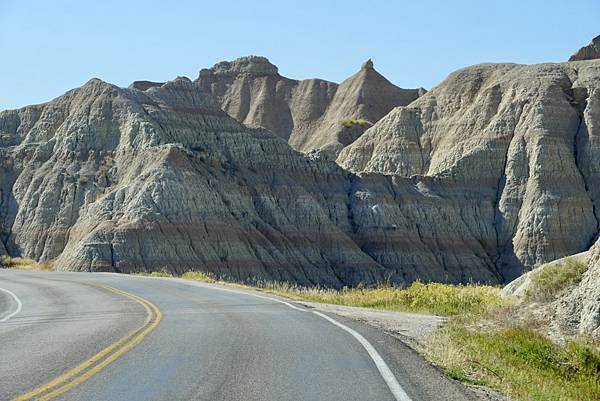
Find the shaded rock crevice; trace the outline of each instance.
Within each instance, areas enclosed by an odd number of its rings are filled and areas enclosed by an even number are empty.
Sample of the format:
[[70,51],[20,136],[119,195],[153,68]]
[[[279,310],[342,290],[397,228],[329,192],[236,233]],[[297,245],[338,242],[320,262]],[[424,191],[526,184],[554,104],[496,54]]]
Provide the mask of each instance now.
[[600,218],[598,213],[597,200],[591,190],[590,182],[590,178],[587,173],[582,160],[585,156],[581,150],[582,147],[589,146],[589,133],[586,121],[585,112],[588,106],[588,100],[589,94],[587,88],[575,88],[573,91],[573,106],[577,112],[579,120],[573,140],[573,149],[575,165],[581,176],[584,186],[585,191],[589,196],[592,207],[592,211],[596,224],[596,231],[590,239],[586,249],[590,248],[596,241],[600,233]]

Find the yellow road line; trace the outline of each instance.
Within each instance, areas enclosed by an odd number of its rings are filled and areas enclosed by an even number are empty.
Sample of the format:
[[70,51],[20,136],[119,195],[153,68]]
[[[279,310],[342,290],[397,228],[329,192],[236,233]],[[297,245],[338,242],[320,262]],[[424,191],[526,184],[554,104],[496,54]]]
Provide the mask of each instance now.
[[[140,342],[151,332],[157,327],[162,318],[162,314],[158,308],[150,302],[136,295],[108,286],[92,283],[86,283],[124,296],[133,300],[142,305],[145,309],[147,313],[147,317],[143,325],[128,334],[90,358],[62,375],[43,385],[13,400],[14,401],[25,401],[34,399],[38,401],[44,401],[49,400],[69,390],[82,383],[106,367],[128,351]],[[41,394],[43,396],[35,397]]]

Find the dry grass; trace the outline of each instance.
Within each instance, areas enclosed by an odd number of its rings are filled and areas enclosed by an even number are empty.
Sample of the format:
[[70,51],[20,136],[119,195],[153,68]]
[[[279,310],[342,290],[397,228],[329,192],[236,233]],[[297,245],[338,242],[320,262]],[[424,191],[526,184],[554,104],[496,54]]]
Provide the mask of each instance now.
[[346,119],[348,120],[344,120],[340,123],[346,128],[349,128],[354,126],[358,126],[365,127],[373,125],[372,123],[364,119]]
[[190,271],[190,272],[183,273],[182,278],[192,280],[200,281],[209,283],[213,283],[217,281],[217,280],[207,273],[196,271]]
[[25,258],[15,257],[10,257],[6,256],[4,257],[0,257],[0,268],[11,269],[29,270],[40,271],[51,271],[53,270],[50,264],[46,262],[37,262],[33,260]]
[[468,313],[477,314],[482,313],[492,306],[508,304],[510,302],[500,296],[500,288],[496,287],[474,284],[462,285],[452,285],[437,283],[427,283],[415,282],[406,288],[387,285],[371,288],[344,288],[340,290],[317,287],[304,287],[284,282],[256,281],[249,285],[219,278],[209,273],[195,271],[183,273],[182,278],[206,282],[240,286],[289,298],[295,300],[397,311],[433,314],[443,316],[451,316]]
[[572,257],[566,259],[560,263],[546,266],[533,274],[531,284],[525,294],[525,300],[529,302],[533,301],[544,302],[554,299],[558,293],[564,289],[574,285],[580,282],[583,274],[587,271],[588,267],[584,261]]
[[398,311],[427,313],[444,316],[451,316],[466,313],[481,313],[491,306],[506,303],[501,297],[499,288],[481,285],[451,285],[436,283],[427,283],[416,282],[406,288],[394,287],[389,285],[373,288],[345,288],[341,290],[326,289],[315,287],[308,288],[295,286],[283,283],[266,283],[259,288],[267,292],[297,300],[352,306]]
[[135,275],[147,277],[157,277],[170,278],[174,277],[172,273],[163,271],[160,271],[156,272],[138,272],[133,274]]

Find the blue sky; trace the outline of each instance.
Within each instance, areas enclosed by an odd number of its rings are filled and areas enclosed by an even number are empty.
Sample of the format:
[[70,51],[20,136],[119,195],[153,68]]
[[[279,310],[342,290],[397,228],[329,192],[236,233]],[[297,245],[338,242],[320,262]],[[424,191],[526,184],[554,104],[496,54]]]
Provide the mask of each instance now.
[[296,1],[223,1],[51,0],[0,0],[0,110],[49,100],[95,77],[123,86],[139,79],[163,81],[182,75],[195,78],[200,68],[248,54],[264,55],[277,65],[282,75],[297,79],[318,77],[339,82],[355,72],[366,59],[372,58],[378,70],[398,86],[431,88],[455,69],[483,62],[539,63],[565,60],[578,48],[586,44],[600,32],[600,1],[596,0],[416,1],[354,1],[312,0]]

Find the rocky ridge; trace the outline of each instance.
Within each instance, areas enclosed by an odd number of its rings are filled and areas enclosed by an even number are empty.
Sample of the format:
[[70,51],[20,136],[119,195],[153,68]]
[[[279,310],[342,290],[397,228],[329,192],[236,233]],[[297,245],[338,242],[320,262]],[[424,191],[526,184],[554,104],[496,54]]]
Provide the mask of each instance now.
[[[322,157],[308,157],[291,149],[285,141],[266,130],[246,128],[222,111],[214,98],[185,77],[157,86],[123,89],[96,79],[48,103],[0,113],[0,156],[5,167],[0,177],[1,199],[0,205],[2,252],[53,262],[57,269],[130,272],[166,270],[176,273],[197,269],[241,280],[264,279],[339,287],[388,280],[407,283],[417,279],[462,282],[469,280],[495,282],[500,280],[480,240],[471,234],[478,218],[477,213],[466,219],[458,218],[458,203],[466,201],[462,195],[453,201],[446,183],[435,179],[415,180],[381,176],[355,176]],[[473,193],[470,202],[479,202],[479,195]]]
[[576,61],[596,59],[600,58],[600,35],[597,35],[592,41],[589,45],[585,46],[580,49],[569,58],[569,61]]
[[[278,69],[264,57],[250,56],[240,58],[230,62],[221,62],[209,69],[201,70],[196,82],[202,90],[215,96],[223,109],[232,117],[248,126],[265,128],[285,139],[294,148],[303,152],[318,151],[334,158],[341,149],[354,141],[364,130],[385,115],[394,107],[408,104],[424,93],[424,89],[402,89],[395,86],[375,70],[372,61],[368,59],[357,73],[340,84],[318,79],[294,80],[279,75]],[[343,124],[353,120],[365,120],[364,124]]]
[[583,275],[582,280],[576,287],[563,294],[556,303],[556,310],[555,315],[559,325],[563,330],[572,335],[585,334],[600,338],[600,242],[597,242],[586,254],[586,261],[589,266],[587,272]]
[[461,197],[476,191],[481,198],[479,202],[461,204],[461,216],[472,216],[475,207],[481,218],[472,233],[486,245],[489,256],[500,274],[508,281],[539,264],[586,250],[597,236],[599,227],[597,208],[600,197],[600,158],[598,122],[600,118],[600,61],[591,61],[536,65],[494,64],[478,65],[455,72],[439,85],[407,107],[396,108],[341,152],[337,160],[343,167],[360,174],[378,174],[408,177],[431,177],[447,183]]

